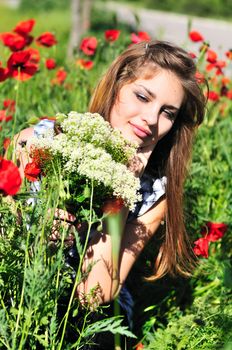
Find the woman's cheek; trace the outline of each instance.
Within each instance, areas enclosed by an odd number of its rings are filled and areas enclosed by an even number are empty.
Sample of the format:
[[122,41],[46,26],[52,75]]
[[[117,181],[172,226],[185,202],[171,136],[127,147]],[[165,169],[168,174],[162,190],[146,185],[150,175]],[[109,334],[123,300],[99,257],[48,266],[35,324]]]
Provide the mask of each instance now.
[[171,129],[173,125],[173,121],[169,120],[165,118],[165,119],[160,122],[159,125],[158,138],[159,140],[165,136]]

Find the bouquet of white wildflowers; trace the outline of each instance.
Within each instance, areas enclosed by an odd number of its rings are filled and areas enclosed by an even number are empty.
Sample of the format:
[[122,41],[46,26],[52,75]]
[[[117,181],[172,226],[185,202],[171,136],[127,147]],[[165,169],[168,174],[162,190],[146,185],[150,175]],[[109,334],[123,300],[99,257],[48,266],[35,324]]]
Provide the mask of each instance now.
[[[93,184],[94,190],[94,202],[102,205],[105,199],[112,197],[122,199],[125,204],[129,209],[133,209],[135,204],[140,198],[138,191],[140,187],[139,179],[128,169],[128,165],[135,155],[137,147],[136,145],[124,139],[120,131],[113,129],[109,123],[99,114],[70,112],[68,115],[62,114],[58,114],[55,128],[46,132],[39,137],[34,137],[32,144],[33,144],[32,158],[36,153],[38,161],[38,154],[41,154],[40,164],[42,174],[46,176],[58,172],[64,185],[63,195],[72,205],[80,203],[87,197],[89,189]],[[42,156],[46,153],[46,157]]]

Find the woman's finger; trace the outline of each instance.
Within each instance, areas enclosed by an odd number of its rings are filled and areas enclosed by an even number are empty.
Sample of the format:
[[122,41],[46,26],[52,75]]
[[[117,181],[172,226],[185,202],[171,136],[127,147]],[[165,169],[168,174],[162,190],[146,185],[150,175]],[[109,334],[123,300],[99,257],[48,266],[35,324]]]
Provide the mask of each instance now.
[[68,212],[62,209],[57,208],[55,211],[54,216],[56,219],[60,219],[60,220],[70,223],[74,223],[72,222],[76,221],[76,217],[72,214],[71,214]]

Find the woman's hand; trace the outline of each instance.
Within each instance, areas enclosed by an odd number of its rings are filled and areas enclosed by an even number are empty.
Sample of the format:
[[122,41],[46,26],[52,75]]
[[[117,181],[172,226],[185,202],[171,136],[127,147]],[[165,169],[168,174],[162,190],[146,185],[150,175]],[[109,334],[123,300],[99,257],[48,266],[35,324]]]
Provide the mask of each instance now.
[[57,242],[57,241],[61,239],[61,234],[62,230],[66,231],[66,235],[64,239],[65,245],[69,246],[73,245],[74,240],[75,236],[74,232],[77,231],[79,236],[86,233],[87,232],[88,224],[84,222],[82,223],[78,223],[75,216],[66,211],[62,209],[56,209],[54,214],[54,218],[53,222],[51,235],[49,237],[49,241]]
[[129,165],[129,169],[134,173],[136,177],[141,177],[147,165],[149,159],[151,155],[154,148],[155,147],[148,146],[144,146],[146,147],[139,147],[136,155],[132,160]]

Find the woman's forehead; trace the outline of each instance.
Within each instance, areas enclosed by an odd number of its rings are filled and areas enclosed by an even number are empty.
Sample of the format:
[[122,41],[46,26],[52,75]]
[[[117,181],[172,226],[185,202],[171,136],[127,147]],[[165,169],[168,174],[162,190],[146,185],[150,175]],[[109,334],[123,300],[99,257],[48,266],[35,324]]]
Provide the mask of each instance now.
[[151,79],[161,76],[159,75],[163,75],[165,80],[172,81],[172,80],[177,81],[179,85],[183,88],[182,80],[180,78],[176,73],[171,70],[159,67],[160,66],[155,65],[151,66],[152,65],[148,65],[144,67],[142,67],[136,72],[135,73],[131,79],[128,79],[123,85],[129,84],[141,80],[153,80]]

